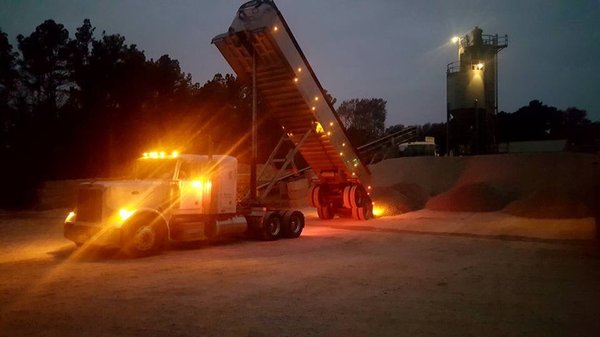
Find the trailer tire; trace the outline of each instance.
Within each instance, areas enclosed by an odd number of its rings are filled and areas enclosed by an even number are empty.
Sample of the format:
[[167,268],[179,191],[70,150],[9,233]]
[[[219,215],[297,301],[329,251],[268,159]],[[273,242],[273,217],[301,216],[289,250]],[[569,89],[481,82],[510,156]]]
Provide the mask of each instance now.
[[351,188],[349,198],[351,207],[354,208],[362,207],[362,206],[364,202],[364,197],[362,189],[359,189],[359,186],[355,185]]
[[313,207],[317,208],[322,206],[324,204],[322,196],[322,191],[321,186],[312,186],[309,190],[309,204]]
[[366,206],[367,207],[360,207],[352,208],[352,217],[357,220],[367,220],[371,218],[372,216],[372,211],[370,207]]
[[334,215],[334,213],[333,208],[329,205],[328,205],[321,207],[317,207],[317,211],[318,217],[322,220],[329,220],[333,219]]
[[276,240],[280,237],[282,230],[282,224],[281,217],[276,212],[270,212],[266,214],[261,227],[261,239],[265,241],[271,241]]
[[351,189],[355,186],[345,186],[342,193],[343,204],[344,208],[352,208],[350,201]]
[[285,211],[282,216],[282,223],[283,237],[288,238],[298,238],[301,234],[303,230],[305,223],[304,215],[298,211]]

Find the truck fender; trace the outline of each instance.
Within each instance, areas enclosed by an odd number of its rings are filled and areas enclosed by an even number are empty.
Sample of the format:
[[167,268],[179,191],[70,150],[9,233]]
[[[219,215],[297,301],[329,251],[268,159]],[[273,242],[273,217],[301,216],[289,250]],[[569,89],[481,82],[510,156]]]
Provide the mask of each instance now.
[[133,214],[127,219],[123,225],[123,228],[127,228],[132,223],[136,220],[142,218],[146,218],[155,219],[164,225],[170,238],[170,231],[169,224],[165,216],[160,212],[155,209],[149,208],[142,208],[135,210]]

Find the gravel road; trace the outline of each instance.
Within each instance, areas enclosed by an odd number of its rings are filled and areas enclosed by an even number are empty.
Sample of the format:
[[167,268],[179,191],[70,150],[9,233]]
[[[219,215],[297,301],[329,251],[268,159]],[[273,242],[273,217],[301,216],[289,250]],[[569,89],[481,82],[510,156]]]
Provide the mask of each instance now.
[[600,255],[590,236],[593,231],[593,218],[549,225],[550,235],[536,223],[523,224],[503,214],[454,214],[425,212],[361,222],[345,219],[322,222],[309,215],[305,232],[300,239],[263,242],[234,239],[191,247],[175,247],[157,256],[130,260],[107,251],[77,250],[73,244],[62,238],[62,221],[66,210],[0,214],[0,336],[497,336],[600,336],[598,313],[600,294]]

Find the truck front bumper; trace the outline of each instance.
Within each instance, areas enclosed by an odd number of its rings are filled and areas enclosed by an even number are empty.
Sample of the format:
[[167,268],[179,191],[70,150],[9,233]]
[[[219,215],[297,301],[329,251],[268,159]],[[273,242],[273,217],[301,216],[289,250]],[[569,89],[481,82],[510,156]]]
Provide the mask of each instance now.
[[107,225],[104,226],[81,224],[69,222],[64,222],[64,237],[80,245],[85,243],[89,243],[93,245],[104,246],[109,246],[120,247],[122,242],[122,229]]

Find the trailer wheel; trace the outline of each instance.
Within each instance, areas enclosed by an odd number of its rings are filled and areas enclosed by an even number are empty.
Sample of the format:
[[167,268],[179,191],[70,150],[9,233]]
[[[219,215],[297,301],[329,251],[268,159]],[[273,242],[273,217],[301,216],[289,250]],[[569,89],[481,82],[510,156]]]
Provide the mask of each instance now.
[[313,207],[317,207],[315,208],[321,207],[323,203],[322,198],[321,191],[321,187],[319,186],[312,186],[309,190],[309,204]]
[[282,216],[283,236],[287,238],[298,238],[301,234],[303,230],[305,222],[304,216],[301,212],[297,211],[286,211]]
[[272,212],[268,212],[263,221],[261,233],[261,239],[267,241],[277,240],[280,236],[282,227],[281,220],[280,216],[276,213]]
[[322,220],[328,220],[333,219],[334,215],[334,213],[333,208],[329,205],[328,205],[321,207],[317,207],[317,211],[318,217]]
[[344,208],[352,208],[350,201],[351,190],[353,186],[345,186],[342,193],[343,204]]
[[352,216],[354,219],[361,220],[366,220],[371,218],[372,216],[372,211],[370,207],[366,206],[367,207],[360,207],[352,208]]
[[362,207],[363,204],[365,200],[365,197],[362,189],[355,185],[354,187],[353,185],[351,190],[350,197],[350,204],[352,208]]
[[126,254],[135,257],[140,257],[147,256],[158,253],[164,247],[167,231],[163,223],[157,219],[142,218],[138,219],[135,219],[128,227],[126,231],[124,249]]

